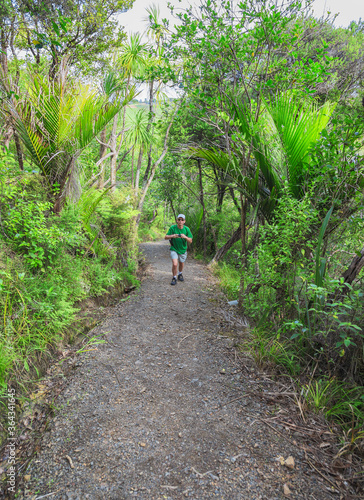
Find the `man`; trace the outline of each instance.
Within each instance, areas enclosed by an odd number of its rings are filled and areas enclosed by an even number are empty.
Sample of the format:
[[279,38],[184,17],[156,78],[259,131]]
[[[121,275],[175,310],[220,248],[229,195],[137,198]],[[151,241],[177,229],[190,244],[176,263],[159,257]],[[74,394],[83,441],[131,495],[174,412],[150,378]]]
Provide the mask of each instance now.
[[[177,285],[177,279],[182,282],[184,281],[183,275],[182,273],[187,256],[187,243],[192,243],[192,234],[189,228],[185,226],[185,214],[179,214],[177,218],[177,224],[173,224],[169,229],[165,237],[165,240],[170,240],[171,247],[170,248],[172,263],[172,273],[173,277],[170,285]],[[178,278],[177,275],[177,267],[178,269]]]

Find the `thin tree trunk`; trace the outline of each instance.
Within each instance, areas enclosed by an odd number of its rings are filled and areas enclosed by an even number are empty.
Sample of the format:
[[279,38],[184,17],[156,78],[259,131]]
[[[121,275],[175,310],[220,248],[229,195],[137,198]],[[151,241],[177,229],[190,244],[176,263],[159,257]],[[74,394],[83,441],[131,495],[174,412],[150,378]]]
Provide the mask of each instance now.
[[171,198],[169,201],[169,203],[172,209],[172,211],[174,215],[174,220],[178,219],[177,218],[177,215],[173,205],[173,202]]
[[136,196],[139,190],[140,174],[141,169],[142,161],[144,151],[144,147],[143,143],[140,147],[138,158],[137,167],[135,178],[135,192]]
[[20,170],[24,171],[23,153],[22,152],[21,143],[18,135],[16,131],[14,129],[14,137],[16,148],[18,162]]
[[[146,132],[149,133],[151,130],[153,126],[155,117],[153,101],[154,99],[154,80],[151,80],[149,90],[149,121]],[[147,182],[151,168],[152,162],[152,144],[151,142],[148,152],[148,158],[146,171],[144,175],[143,181],[144,185]]]
[[212,260],[212,262],[217,262],[222,259],[231,247],[237,242],[241,239],[241,225],[239,225],[239,226],[228,241],[216,252]]
[[56,198],[55,202],[53,206],[53,212],[57,214],[61,213],[60,212],[65,198],[66,192],[68,189],[68,183],[69,177],[75,166],[76,158],[75,156],[72,156],[69,161],[65,172],[62,180],[60,181],[59,192]]
[[245,282],[244,278],[246,263],[246,217],[247,201],[244,197],[242,192],[240,197],[241,205],[241,232],[242,254],[242,265],[240,282],[240,286],[238,304],[240,308],[242,308],[244,292],[244,286]]
[[131,165],[131,187],[133,190],[134,184],[134,162],[135,146],[135,142],[132,150]]
[[[127,155],[131,152],[132,148],[132,146],[131,145],[130,149],[125,152],[118,165],[116,168],[116,172],[120,169],[123,162]],[[109,178],[104,182],[103,187],[105,187],[109,184],[110,180],[110,178]],[[105,158],[109,157],[112,153],[109,153]]]
[[233,202],[237,209],[240,214],[241,212],[241,208],[240,208],[235,196],[234,191],[235,190],[231,187],[229,187],[229,191]]
[[203,252],[204,260],[206,260],[207,249],[206,246],[206,214],[204,200],[204,195],[202,177],[201,159],[197,159],[198,168],[199,172],[200,196],[200,202],[202,206],[203,212]]
[[113,123],[110,140],[109,142],[110,144],[110,148],[113,153],[113,156],[111,157],[110,168],[110,175],[111,191],[113,192],[115,191],[116,179],[116,164],[117,158],[116,141],[116,137],[117,125],[118,117],[116,114],[113,119]]
[[[99,156],[99,160],[103,159],[106,154],[107,147],[106,142],[106,126],[101,132],[100,137],[100,141],[101,141],[100,145]],[[102,162],[100,169],[100,173],[98,181],[98,187],[99,189],[103,189],[104,184],[105,172],[105,162]]]
[[164,140],[164,147],[159,159],[155,162],[151,168],[150,175],[142,191],[138,206],[139,213],[136,219],[136,223],[138,226],[140,219],[142,210],[147,192],[154,177],[156,170],[159,165],[163,160],[167,152],[168,148],[168,141],[169,133],[173,123],[176,114],[178,110],[182,103],[182,101],[180,101],[175,111],[167,128]]
[[106,139],[106,127],[101,131],[100,138],[100,144],[99,155],[99,159],[101,159],[105,156],[107,148]]
[[242,261],[244,268],[246,265],[247,260],[246,249],[246,221],[247,203],[247,199],[241,193],[241,232],[242,252],[242,256],[243,256]]
[[10,90],[10,86],[8,68],[8,59],[7,54],[8,42],[8,38],[5,34],[5,28],[3,27],[1,28],[0,29],[0,63],[2,71],[2,83],[5,88],[9,91]]
[[3,141],[4,148],[8,149],[10,144],[10,141],[13,135],[14,131],[13,127],[10,125],[9,125],[4,136],[4,143]]

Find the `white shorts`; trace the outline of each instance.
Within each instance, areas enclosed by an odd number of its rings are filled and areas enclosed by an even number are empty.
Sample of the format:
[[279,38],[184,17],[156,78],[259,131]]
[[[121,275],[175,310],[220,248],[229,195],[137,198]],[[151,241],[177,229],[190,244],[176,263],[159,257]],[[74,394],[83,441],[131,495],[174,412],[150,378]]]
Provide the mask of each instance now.
[[175,251],[171,249],[170,252],[172,261],[173,260],[177,260],[182,263],[183,263],[186,261],[187,257],[187,252],[186,252],[183,254],[179,254]]

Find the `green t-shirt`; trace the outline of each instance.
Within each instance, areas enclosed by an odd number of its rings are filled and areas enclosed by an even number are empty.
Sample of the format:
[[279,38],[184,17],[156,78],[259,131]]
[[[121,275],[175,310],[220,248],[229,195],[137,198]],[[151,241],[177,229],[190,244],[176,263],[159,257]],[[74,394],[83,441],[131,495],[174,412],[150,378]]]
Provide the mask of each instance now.
[[[183,238],[173,238],[170,240],[171,248],[178,254],[184,254],[187,250],[187,241]],[[179,229],[177,224],[173,224],[169,229],[167,233],[167,235],[179,234],[183,234],[190,238],[192,238],[193,237],[191,232],[189,228],[185,226],[181,229]]]

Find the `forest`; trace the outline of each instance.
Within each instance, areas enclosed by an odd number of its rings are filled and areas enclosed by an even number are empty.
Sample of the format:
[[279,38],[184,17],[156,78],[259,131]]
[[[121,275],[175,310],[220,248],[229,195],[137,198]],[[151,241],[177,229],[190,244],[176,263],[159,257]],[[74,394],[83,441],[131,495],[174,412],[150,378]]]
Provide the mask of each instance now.
[[[138,286],[139,242],[162,238],[178,213],[183,212],[194,237],[190,254],[209,265],[229,301],[236,301],[236,311],[250,325],[239,340],[239,350],[249,353],[262,368],[295,381],[298,403],[340,426],[342,453],[364,450],[364,344],[363,340],[364,192],[364,22],[353,22],[346,28],[336,28],[331,17],[316,19],[310,15],[310,1],[243,0],[239,2],[201,0],[200,8],[173,9],[176,25],[162,19],[155,4],[147,7],[145,32],[128,35],[117,17],[132,6],[134,0],[0,0],[0,396],[3,408],[9,387],[16,386],[23,395],[42,374],[53,353],[78,339],[77,318],[85,299],[123,293],[125,289]],[[141,89],[149,96],[141,102]]]

